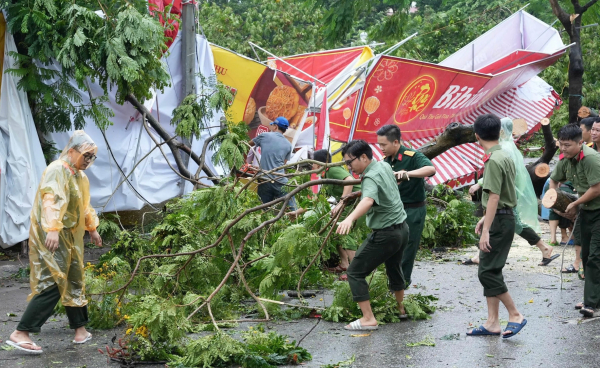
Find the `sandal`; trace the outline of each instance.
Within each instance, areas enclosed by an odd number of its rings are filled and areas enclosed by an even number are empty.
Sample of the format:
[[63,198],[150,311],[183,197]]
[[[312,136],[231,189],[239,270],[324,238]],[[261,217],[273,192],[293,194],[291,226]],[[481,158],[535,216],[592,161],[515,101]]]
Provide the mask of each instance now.
[[344,273],[342,274],[338,277],[339,282],[340,281],[347,282],[348,280],[348,275],[346,273]]
[[555,259],[561,256],[559,255],[561,254],[555,254],[548,258],[543,258],[541,264],[540,262],[539,266],[546,266]]
[[466,333],[467,336],[498,336],[502,333],[499,332],[495,333],[496,332],[492,332],[488,331],[483,325],[478,327],[471,330],[471,331]]
[[520,323],[512,322],[508,322],[508,323],[504,331],[505,332],[512,332],[509,334],[503,334],[502,337],[506,339],[511,337],[514,336],[520,332],[523,327],[527,324],[527,319],[522,319],[524,320]]
[[72,343],[77,344],[83,344],[91,340],[92,338],[92,334],[88,332],[88,334],[84,340],[80,341],[73,340]]
[[595,317],[600,317],[600,310],[596,308],[593,308],[588,306],[584,306],[580,311],[580,313],[584,315],[586,317],[592,318]]
[[6,343],[8,345],[19,350],[24,351],[31,354],[40,354],[44,352],[40,349],[41,350],[34,350],[25,348],[20,345],[23,345],[28,344],[33,346],[37,346],[34,342],[24,341],[19,342],[15,342],[11,340],[7,340]]
[[360,320],[356,320],[345,326],[344,325],[344,329],[349,330],[357,331],[366,330],[376,330],[378,329],[378,325],[372,326],[362,326]]
[[461,262],[462,265],[475,265],[478,263],[473,262],[472,259],[468,259],[466,260]]
[[582,309],[584,306],[583,302],[579,303],[575,305],[575,309],[578,310]]
[[580,271],[576,269],[575,269],[573,264],[570,265],[565,268],[566,269],[561,270],[561,273],[577,273]]

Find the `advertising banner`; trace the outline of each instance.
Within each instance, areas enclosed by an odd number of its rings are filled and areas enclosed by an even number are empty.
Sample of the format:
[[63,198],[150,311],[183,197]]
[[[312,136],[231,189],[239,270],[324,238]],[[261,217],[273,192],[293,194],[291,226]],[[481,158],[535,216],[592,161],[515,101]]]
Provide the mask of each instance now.
[[379,127],[389,124],[399,125],[405,140],[435,137],[449,124],[461,120],[472,112],[500,94],[525,82],[556,61],[565,51],[561,51],[555,54],[495,75],[472,72],[411,60],[388,56],[381,57],[367,76],[357,118],[353,139],[363,139],[371,143],[376,143],[376,132]]
[[[291,130],[297,128],[312,95],[312,85],[306,82],[276,70],[271,69],[255,61],[215,45],[211,45],[213,54],[217,79],[229,88],[234,96],[228,113],[234,121],[243,121],[250,126],[250,138],[267,131],[270,123],[278,117],[282,116],[289,120]],[[309,129],[314,122],[314,118],[308,118],[303,127],[303,130]]]

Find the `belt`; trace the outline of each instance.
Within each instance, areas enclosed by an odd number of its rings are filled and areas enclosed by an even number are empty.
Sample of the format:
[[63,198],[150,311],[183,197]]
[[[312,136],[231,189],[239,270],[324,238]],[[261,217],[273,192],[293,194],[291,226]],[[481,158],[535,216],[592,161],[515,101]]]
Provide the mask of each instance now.
[[384,228],[378,229],[373,229],[374,232],[379,231],[385,231],[398,229],[402,228],[405,224],[405,222],[401,222],[401,223],[389,226]]
[[[509,208],[502,208],[496,210],[496,215],[509,215],[514,216],[514,214],[513,209]],[[486,213],[486,211],[485,210],[484,213],[484,217]]]
[[421,201],[423,202],[409,203],[404,203],[404,208],[417,208],[422,207],[426,205],[426,201]]

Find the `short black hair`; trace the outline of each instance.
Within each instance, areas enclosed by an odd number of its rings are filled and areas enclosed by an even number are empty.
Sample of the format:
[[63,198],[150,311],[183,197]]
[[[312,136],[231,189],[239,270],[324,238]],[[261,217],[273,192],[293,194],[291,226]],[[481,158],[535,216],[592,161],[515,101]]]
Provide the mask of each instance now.
[[558,133],[558,140],[566,141],[567,140],[578,142],[582,140],[582,131],[579,125],[575,124],[568,124],[561,128]]
[[372,150],[370,146],[366,141],[362,140],[353,140],[343,147],[342,151],[342,155],[347,155],[345,154],[351,155],[358,158],[364,154],[366,155],[368,159],[372,160],[373,156]]
[[396,140],[400,141],[401,137],[401,132],[398,126],[391,124],[388,125],[385,125],[380,128],[377,132],[378,137],[379,136],[385,136],[388,140],[391,144],[392,143]]
[[596,117],[589,117],[582,119],[578,124],[579,126],[584,125],[588,131],[592,129],[594,122],[600,121],[600,119]]
[[314,152],[313,156],[315,161],[318,161],[324,163],[331,163],[331,154],[326,149],[322,149]]
[[494,141],[498,140],[500,136],[501,126],[501,121],[496,115],[492,114],[484,114],[477,117],[474,124],[474,131],[482,140],[487,141]]

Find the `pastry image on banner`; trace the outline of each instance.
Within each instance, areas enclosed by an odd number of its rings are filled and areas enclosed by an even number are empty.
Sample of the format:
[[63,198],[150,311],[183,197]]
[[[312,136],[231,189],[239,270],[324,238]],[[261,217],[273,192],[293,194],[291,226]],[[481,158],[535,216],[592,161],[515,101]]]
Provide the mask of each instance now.
[[[252,138],[261,133],[269,130],[269,126],[277,117],[282,116],[288,120],[292,129],[296,128],[307,107],[308,93],[312,90],[310,84],[294,79],[282,73],[277,73],[273,70],[269,69],[265,70],[255,85],[247,102],[244,116],[244,120],[250,127],[249,136]],[[304,128],[310,126],[308,120]]]

